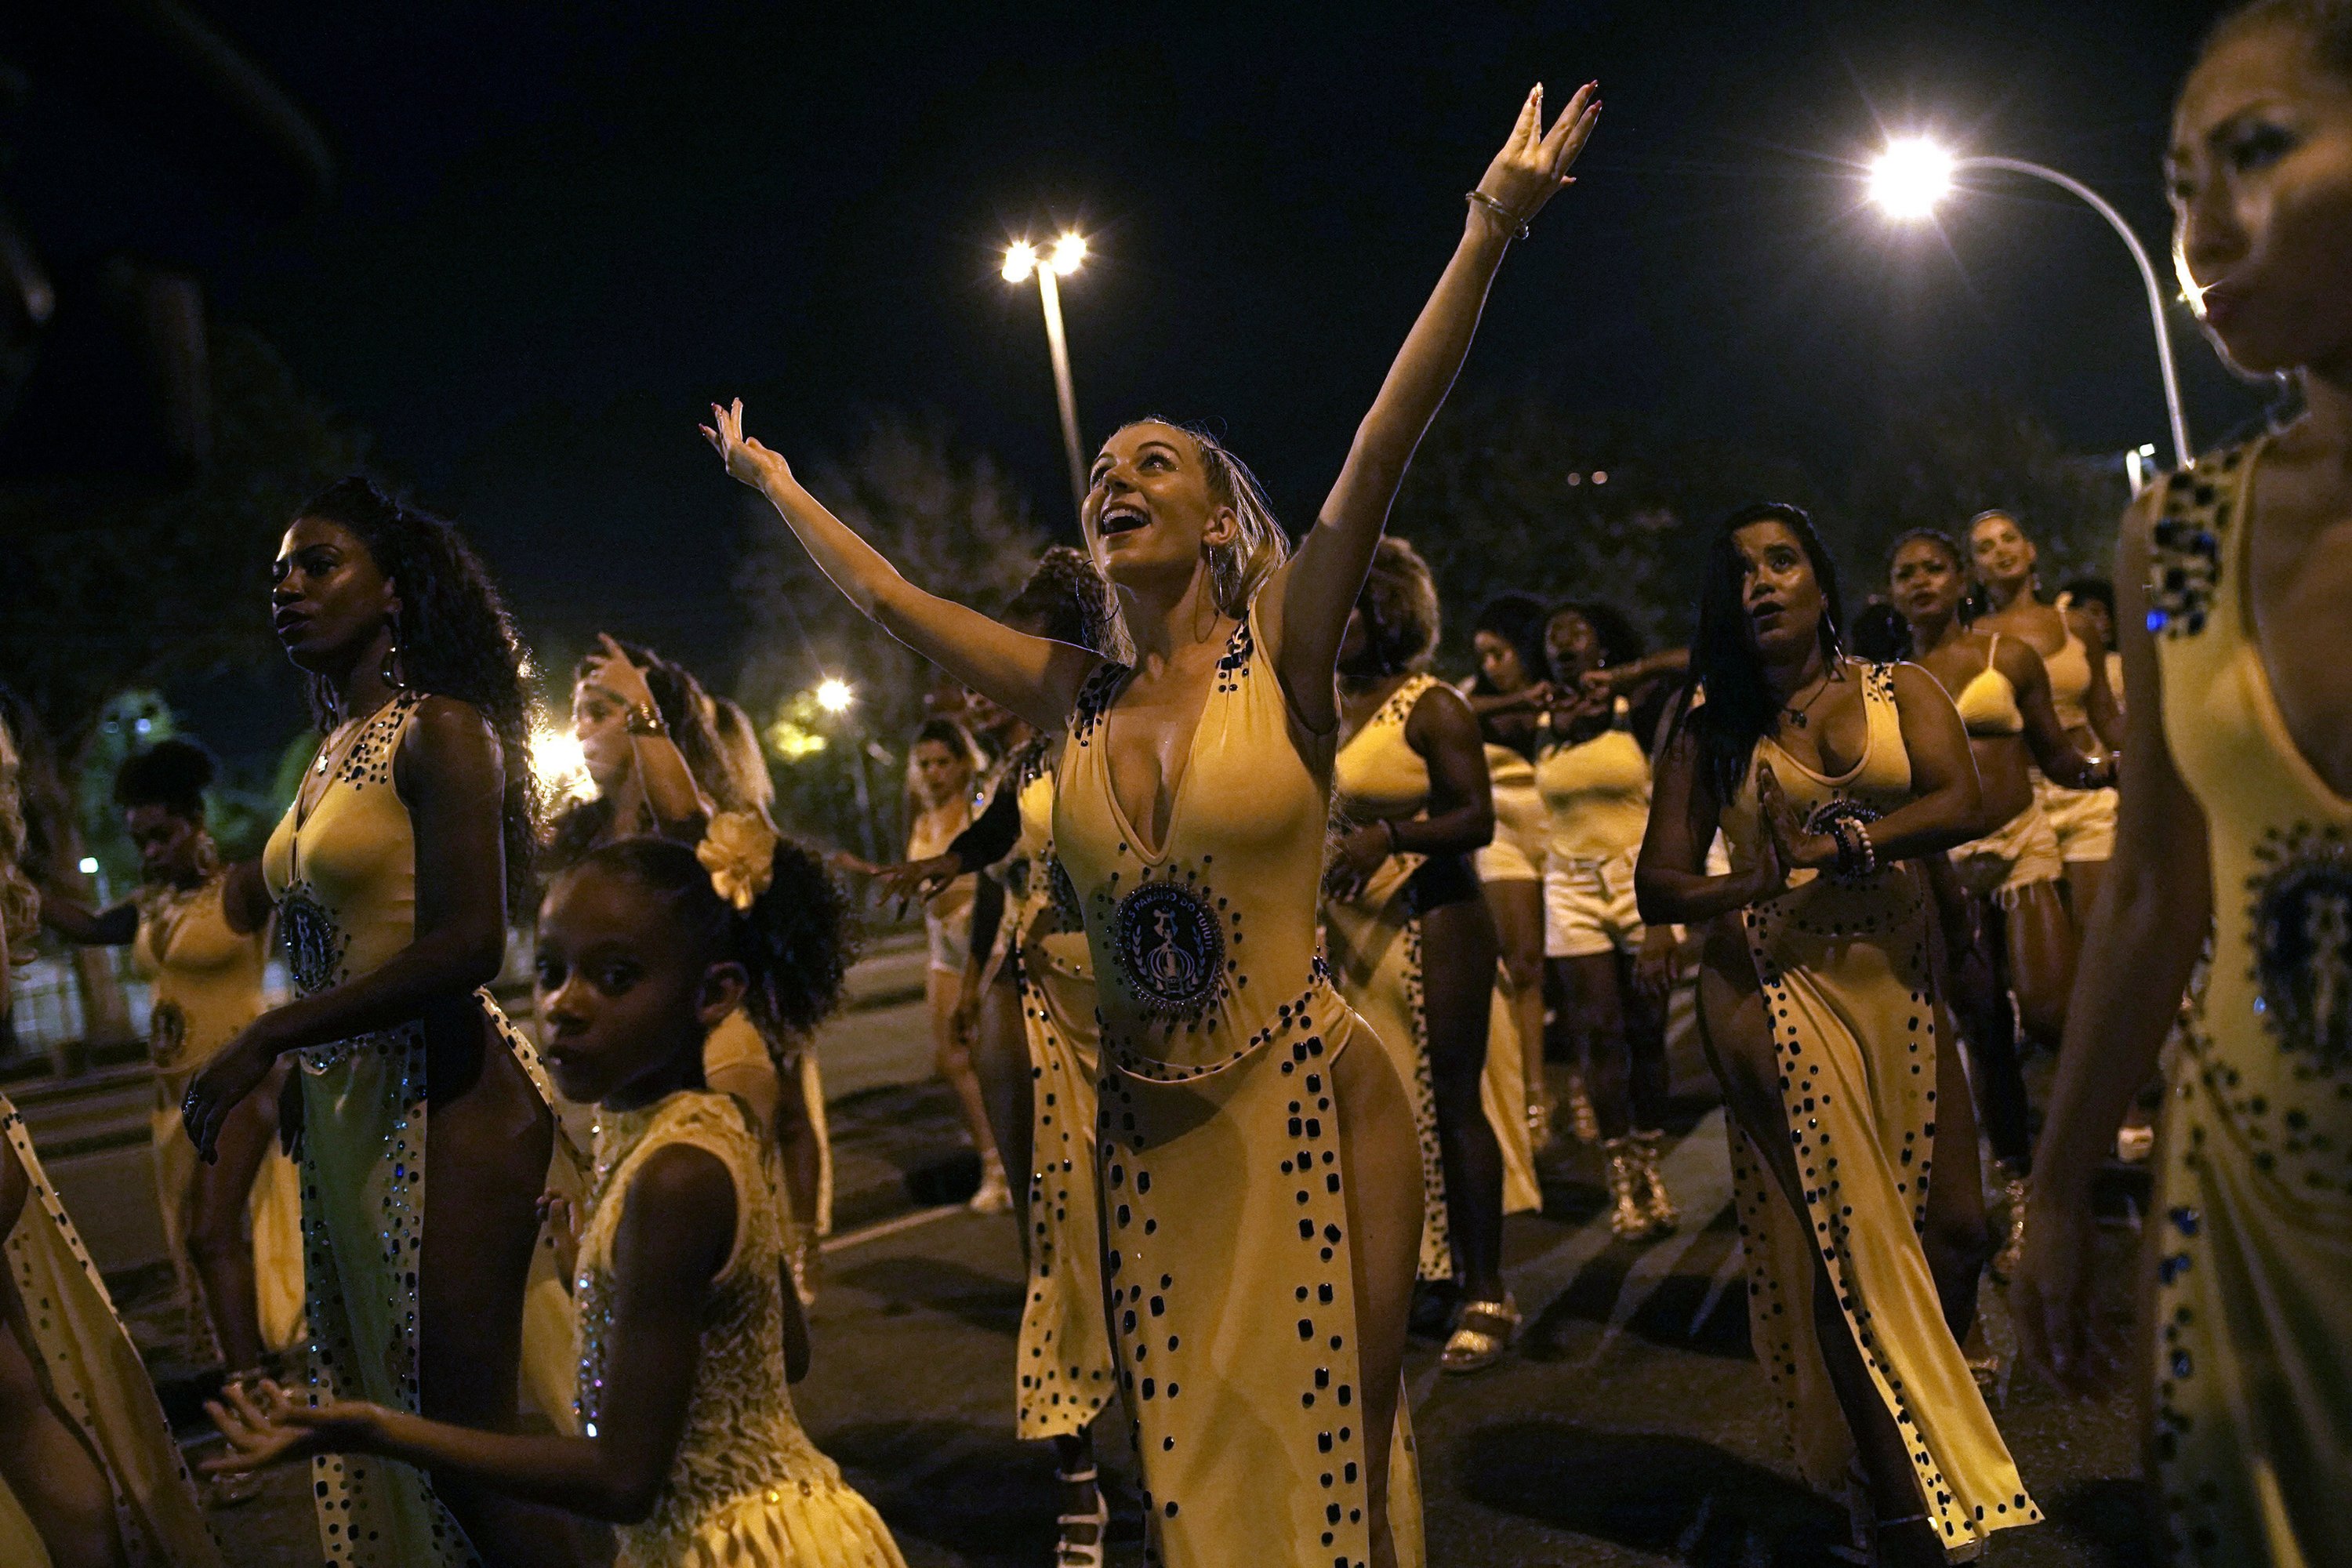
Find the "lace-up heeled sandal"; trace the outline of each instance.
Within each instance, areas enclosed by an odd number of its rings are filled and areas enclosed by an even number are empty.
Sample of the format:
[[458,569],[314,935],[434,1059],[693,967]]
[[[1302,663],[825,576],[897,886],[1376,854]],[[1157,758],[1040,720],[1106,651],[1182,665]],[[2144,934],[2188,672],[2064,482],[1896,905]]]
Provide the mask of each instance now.
[[1057,1516],[1058,1540],[1053,1563],[1055,1568],[1104,1568],[1109,1513],[1107,1498],[1100,1486],[1097,1468],[1090,1466],[1080,1473],[1059,1473],[1056,1478],[1064,1487],[1092,1486],[1096,1500],[1092,1511],[1080,1514],[1064,1514]]
[[[1507,1290],[1500,1301],[1470,1300],[1464,1304],[1454,1328],[1441,1353],[1440,1366],[1446,1373],[1467,1374],[1490,1367],[1509,1351],[1522,1325],[1522,1314]],[[1494,1328],[1474,1326],[1473,1319],[1483,1319]]]

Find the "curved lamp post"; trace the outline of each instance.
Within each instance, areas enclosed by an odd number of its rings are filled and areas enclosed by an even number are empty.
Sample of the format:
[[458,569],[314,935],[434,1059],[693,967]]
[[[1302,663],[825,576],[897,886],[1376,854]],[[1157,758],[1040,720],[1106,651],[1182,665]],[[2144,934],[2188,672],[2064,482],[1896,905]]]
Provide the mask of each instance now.
[[1914,137],[1891,142],[1871,166],[1871,197],[1888,216],[1902,220],[1924,219],[1951,190],[1957,174],[1970,169],[1989,169],[2030,176],[2063,189],[2096,211],[2126,245],[2137,265],[2147,295],[2177,462],[2185,468],[2192,459],[2162,289],[2151,257],[2122,215],[2095,190],[2061,171],[2024,160],[1991,155],[1956,155],[1926,138]]
[[1076,233],[1065,233],[1045,255],[1026,240],[1017,241],[1008,247],[1002,273],[1006,281],[1018,285],[1034,276],[1039,286],[1074,501],[1082,508],[1086,489],[1084,460],[1077,425],[1072,374],[1059,301],[1057,279],[1076,273],[1087,256],[1087,241]]

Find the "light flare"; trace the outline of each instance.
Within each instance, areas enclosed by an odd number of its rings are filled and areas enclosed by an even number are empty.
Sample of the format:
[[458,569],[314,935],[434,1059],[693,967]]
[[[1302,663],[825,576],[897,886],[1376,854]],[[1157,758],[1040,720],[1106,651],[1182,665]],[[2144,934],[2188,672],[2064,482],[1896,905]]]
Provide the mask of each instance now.
[[1058,276],[1067,277],[1079,269],[1087,257],[1087,242],[1074,231],[1062,235],[1055,245],[1051,259],[1052,269]]
[[551,805],[558,805],[592,797],[594,793],[581,740],[571,731],[542,723],[533,726],[529,743],[530,767],[541,790]]
[[826,678],[820,682],[815,689],[815,700],[820,709],[828,713],[837,715],[846,711],[856,702],[856,692],[849,683],[839,678]]
[[1869,178],[1870,197],[1888,216],[1906,221],[1926,218],[1951,190],[1957,161],[1950,152],[1926,136],[1911,136],[1891,141],[1873,163]]
[[1006,281],[1016,284],[1025,281],[1035,271],[1039,259],[1034,247],[1025,240],[1015,242],[1008,247],[1002,271]]

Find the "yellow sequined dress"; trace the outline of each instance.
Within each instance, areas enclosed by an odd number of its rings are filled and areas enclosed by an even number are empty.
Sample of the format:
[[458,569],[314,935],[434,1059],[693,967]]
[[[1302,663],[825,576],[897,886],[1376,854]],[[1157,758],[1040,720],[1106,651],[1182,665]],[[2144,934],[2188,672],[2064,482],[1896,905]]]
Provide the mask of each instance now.
[[[1787,1406],[1799,1464],[1810,1483],[1826,1491],[1843,1489],[1853,1447],[1814,1339],[1811,1301],[1817,1258],[1839,1296],[1871,1378],[1909,1446],[1923,1509],[1951,1557],[1973,1556],[1990,1532],[2040,1519],[1946,1321],[1919,1238],[1936,1142],[1936,1037],[1925,902],[1918,879],[1902,867],[1885,867],[1864,879],[1796,870],[1788,889],[1741,912],[1780,1065],[1784,1109],[1804,1190],[1804,1212],[1794,1212],[1740,1129],[1731,1130],[1734,1173],[1749,1276],[1753,1347]],[[1868,725],[1864,753],[1846,774],[1826,778],[1767,738],[1721,824],[1736,868],[1751,865],[1762,832],[1754,791],[1755,763],[1769,762],[1791,805],[1819,831],[1836,814],[1874,820],[1909,799],[1913,783],[1888,666],[1858,664]]]
[[2210,457],[2169,479],[2155,535],[2149,595],[2167,741],[2178,770],[2206,814],[2215,928],[2210,975],[2194,1002],[2172,1074],[2157,1199],[2153,1457],[2168,1524],[2182,1561],[2248,1567],[2352,1563],[2340,1510],[2352,1459],[2352,802],[2333,793],[2287,731],[2249,617],[2247,495],[2263,448],[2261,441]]
[[1032,1069],[1032,1164],[1028,1178],[1029,1277],[1018,1340],[1017,1426],[1024,1440],[1077,1434],[1094,1422],[1116,1387],[1117,1367],[1105,1313],[1097,1168],[1097,1081],[1100,1056],[1093,968],[1081,918],[1053,850],[1054,776],[1049,767],[1037,766],[1007,782],[1018,790],[1021,830],[1008,869],[1007,944],[1017,952],[1024,1026]]
[[[1342,1050],[1380,1048],[1332,986],[1318,953],[1316,919],[1334,737],[1312,735],[1296,721],[1259,642],[1255,607],[1226,645],[1174,795],[1165,843],[1155,851],[1129,824],[1112,789],[1104,726],[1129,671],[1108,664],[1088,682],[1075,710],[1057,779],[1053,839],[1083,912],[1098,989],[1103,1053],[1098,1124],[1107,1284],[1125,1398],[1135,1426],[1153,1561],[1175,1568],[1353,1568],[1370,1556],[1351,1229],[1333,1065]],[[1400,1568],[1422,1563],[1418,1481],[1402,1399],[1391,1443],[1389,1520]]]
[[[151,1143],[164,1230],[194,1349],[208,1358],[217,1356],[199,1276],[187,1257],[198,1156],[182,1124],[181,1102],[192,1079],[262,1008],[265,931],[240,934],[230,929],[223,905],[224,877],[216,874],[192,889],[151,888],[138,900],[140,919],[131,952],[134,972],[151,984],[150,1043],[157,1092],[151,1116]],[[292,1160],[273,1142],[256,1176],[248,1203],[259,1322],[264,1347],[278,1352],[295,1343],[300,1329],[303,1289],[299,1179]]]
[[[417,1411],[419,1320],[416,1261],[423,1241],[426,1179],[426,1043],[420,1021],[297,1052],[302,1100],[301,1174],[310,1386],[319,1394]],[[376,968],[413,942],[416,850],[408,813],[393,782],[397,749],[424,695],[404,690],[376,713],[329,736],[312,770],[328,781],[307,807],[299,795],[271,836],[262,859],[293,984],[303,996],[320,993]],[[313,1490],[323,1552],[329,1563],[373,1568],[439,1568],[478,1562],[469,1542],[418,1470],[394,1461],[325,1455],[313,1458]],[[572,1352],[567,1315],[546,1306],[563,1292],[551,1234],[541,1232],[525,1316],[525,1386],[544,1412],[570,1414],[549,1386],[568,1387]],[[483,991],[476,997],[544,1099],[553,1094],[533,1048]],[[577,1159],[560,1133],[547,1183],[558,1192],[577,1192]]]
[[[41,1379],[104,1473],[113,1493],[118,1531],[132,1568],[218,1568],[223,1562],[140,1354],[118,1317],[96,1268],[42,1168],[25,1124],[13,1104],[0,1096],[0,1136],[29,1181],[24,1206],[4,1239],[10,1282],[24,1309],[27,1352]],[[47,1552],[12,1494],[0,1484],[0,1561],[14,1568],[48,1563]]]
[[576,1416],[584,1434],[630,1414],[602,1408],[602,1380],[615,1290],[611,1253],[631,1183],[647,1157],[666,1146],[703,1149],[726,1166],[735,1191],[735,1241],[705,1304],[686,1425],[669,1476],[647,1520],[617,1528],[619,1568],[904,1568],[884,1521],[808,1438],[794,1413],[784,1364],[781,1227],[761,1145],[733,1099],[708,1091],[681,1091],[639,1111],[599,1111],[589,1212],[582,1234],[574,1293],[581,1320]]
[[[1442,1155],[1433,1090],[1423,984],[1423,940],[1414,877],[1426,857],[1402,853],[1391,856],[1353,896],[1323,902],[1326,950],[1335,985],[1386,1047],[1412,1100],[1425,1194],[1419,1275],[1423,1279],[1450,1279],[1454,1273]],[[1423,816],[1432,792],[1427,763],[1406,740],[1406,726],[1415,704],[1440,681],[1432,675],[1411,676],[1338,748],[1333,765],[1337,813],[1349,826]],[[1489,1018],[1482,1100],[1503,1155],[1505,1213],[1540,1208],[1526,1110],[1527,1094],[1522,1047],[1499,970]]]

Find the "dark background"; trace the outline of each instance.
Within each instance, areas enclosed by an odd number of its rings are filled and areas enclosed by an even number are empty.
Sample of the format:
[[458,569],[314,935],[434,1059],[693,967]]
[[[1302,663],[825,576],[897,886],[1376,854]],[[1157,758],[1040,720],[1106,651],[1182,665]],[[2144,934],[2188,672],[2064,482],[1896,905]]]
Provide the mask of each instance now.
[[[2158,168],[2170,92],[2215,6],[2063,0],[2035,5],[1738,4],[1102,8],[496,4],[327,5],[215,0],[205,11],[324,128],[341,165],[336,201],[299,222],[256,226],[63,89],[31,95],[5,186],[55,261],[131,250],[202,274],[216,311],[266,333],[307,384],[372,436],[375,466],[461,520],[497,569],[534,640],[575,650],[600,626],[657,644],[724,684],[745,650],[730,585],[739,501],[693,427],[709,398],[744,394],[751,429],[796,459],[851,438],[862,410],[934,409],[1012,470],[1049,527],[1073,534],[1035,292],[996,276],[1005,239],[1082,226],[1095,260],[1064,289],[1086,437],[1145,411],[1218,420],[1295,527],[1311,515],[1389,359],[1458,232],[1463,201],[1535,79],[1559,101],[1597,76],[1608,110],[1579,178],[1502,273],[1464,388],[1530,385],[1573,406],[1769,448],[1834,484],[1890,402],[1962,387],[2014,396],[2084,454],[2167,442],[2144,306],[2126,255],[2092,214],[2052,192],[2007,184],[1951,203],[1938,225],[1895,232],[1862,203],[1859,164],[1886,129],[1934,128],[1962,148],[2048,160],[2101,188],[2158,245],[2166,225]],[[290,680],[257,669],[176,691],[221,749],[275,748],[297,717]],[[2256,409],[2176,312],[2196,439],[2208,445]],[[251,615],[261,616],[268,539],[257,539]]]

